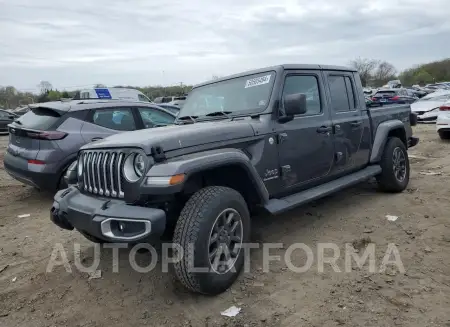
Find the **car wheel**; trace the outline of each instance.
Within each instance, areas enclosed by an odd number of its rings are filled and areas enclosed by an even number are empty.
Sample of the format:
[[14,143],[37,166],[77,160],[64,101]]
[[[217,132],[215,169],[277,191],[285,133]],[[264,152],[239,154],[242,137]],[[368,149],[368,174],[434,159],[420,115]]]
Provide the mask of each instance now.
[[183,250],[183,254],[179,261],[173,264],[173,272],[176,278],[188,289],[194,292],[210,295],[215,295],[223,292],[233,284],[243,267],[244,263],[244,252],[242,245],[248,242],[250,234],[250,215],[246,202],[240,193],[231,188],[218,186],[211,186],[198,191],[189,199],[182,210],[175,228],[173,240],[175,244],[179,244]]
[[402,192],[407,186],[409,182],[410,170],[409,158],[405,144],[397,137],[390,137],[387,141],[380,163],[382,170],[381,174],[377,176],[377,179],[380,189],[386,192]]
[[446,140],[450,139],[450,132],[446,131],[438,131],[438,133],[440,137],[442,140]]

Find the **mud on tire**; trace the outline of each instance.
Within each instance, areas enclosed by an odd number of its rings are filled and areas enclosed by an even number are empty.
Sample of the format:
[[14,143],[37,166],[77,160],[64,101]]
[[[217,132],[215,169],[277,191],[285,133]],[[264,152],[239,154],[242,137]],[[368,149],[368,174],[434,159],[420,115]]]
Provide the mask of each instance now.
[[[183,255],[180,261],[174,264],[172,271],[174,277],[180,281],[182,285],[191,291],[209,295],[215,295],[223,292],[231,286],[238,276],[244,264],[244,249],[236,250],[238,236],[230,236],[227,242],[227,235],[240,235],[242,244],[249,242],[250,230],[250,217],[246,202],[240,193],[231,188],[218,186],[211,186],[202,189],[195,193],[187,202],[182,210],[174,232],[173,242],[180,245],[183,250]],[[211,256],[215,253],[222,259],[219,260],[224,262],[226,258],[232,258],[234,262],[230,271],[226,270],[223,265],[217,265],[217,261]],[[220,244],[229,244],[230,253],[228,257],[224,257],[217,252],[222,248]],[[229,224],[220,227],[222,221]],[[212,242],[220,237],[220,241]],[[234,238],[236,242],[230,240]]]
[[405,145],[398,137],[389,137],[384,149],[380,163],[382,170],[381,174],[377,176],[378,185],[381,190],[387,192],[402,192],[407,186],[409,182],[410,172],[410,165],[407,150]]

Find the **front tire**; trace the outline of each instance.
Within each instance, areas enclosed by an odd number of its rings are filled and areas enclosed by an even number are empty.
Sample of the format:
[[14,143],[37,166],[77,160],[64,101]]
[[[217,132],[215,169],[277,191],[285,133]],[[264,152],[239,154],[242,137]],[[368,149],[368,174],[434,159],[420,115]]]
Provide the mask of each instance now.
[[194,292],[210,295],[220,294],[229,288],[237,278],[244,265],[244,250],[241,246],[249,241],[250,233],[250,215],[246,202],[240,193],[231,188],[219,186],[210,186],[202,189],[195,193],[187,202],[182,210],[175,228],[173,242],[179,244],[183,250],[183,256],[179,262],[174,263],[173,272],[176,278],[188,289]]
[[443,140],[449,140],[450,138],[450,132],[448,131],[438,131],[439,137]]
[[387,141],[380,163],[382,170],[381,174],[377,176],[378,185],[381,190],[387,192],[399,193],[406,189],[409,182],[410,172],[410,165],[407,150],[405,145],[398,137],[390,137]]

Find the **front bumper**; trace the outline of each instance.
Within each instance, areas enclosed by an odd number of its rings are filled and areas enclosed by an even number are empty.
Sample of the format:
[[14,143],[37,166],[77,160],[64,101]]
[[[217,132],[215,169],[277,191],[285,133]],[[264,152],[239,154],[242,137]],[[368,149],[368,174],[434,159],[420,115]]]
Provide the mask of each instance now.
[[164,211],[160,209],[143,207],[130,205],[121,200],[89,196],[81,193],[75,185],[68,188],[57,192],[54,198],[54,202],[50,211],[50,217],[53,223],[64,229],[72,230],[75,228],[99,239],[109,242],[120,242],[125,243],[142,241],[161,236],[165,229],[166,219],[166,215]]
[[439,111],[437,110],[430,110],[432,111],[425,112],[421,111],[415,112],[417,115],[417,121],[421,123],[435,123],[438,116]]

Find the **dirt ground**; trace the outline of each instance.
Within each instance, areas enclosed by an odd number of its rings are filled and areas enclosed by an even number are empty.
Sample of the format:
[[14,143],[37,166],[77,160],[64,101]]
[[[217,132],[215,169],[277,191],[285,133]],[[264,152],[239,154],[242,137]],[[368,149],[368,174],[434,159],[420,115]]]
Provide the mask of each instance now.
[[[253,250],[250,272],[243,274],[230,290],[217,297],[207,297],[189,293],[172,281],[169,274],[161,272],[160,264],[150,273],[140,273],[133,270],[128,262],[129,249],[120,250],[119,271],[113,272],[111,249],[102,249],[100,266],[102,273],[100,278],[89,279],[88,274],[78,271],[74,264],[74,244],[81,244],[82,263],[88,266],[93,257],[93,245],[76,232],[63,231],[50,222],[49,217],[52,196],[40,193],[15,181],[6,174],[0,161],[0,326],[10,327],[39,326],[257,326],[406,326],[410,327],[439,326],[450,326],[450,143],[439,140],[434,126],[418,126],[413,129],[421,140],[418,146],[410,150],[412,173],[409,188],[402,194],[384,194],[377,191],[374,183],[365,183],[278,217],[255,217],[253,223],[253,241],[261,243],[283,243],[284,248],[271,250],[272,255],[283,255],[290,244],[301,242],[309,246],[315,254],[318,242],[336,243],[343,253],[347,242],[363,247],[368,241],[376,244],[376,265],[378,269],[389,243],[396,244],[406,271],[403,275],[394,269],[369,274],[367,262],[361,269],[355,266],[351,272],[335,272],[330,265],[325,265],[324,272],[319,272],[316,258],[308,272],[297,273],[287,269],[284,261],[272,262],[268,273],[263,271],[263,250]],[[51,273],[45,273],[51,253],[57,243],[63,244],[73,272],[68,273],[63,266],[57,266]],[[305,253],[299,250],[292,254],[292,262],[299,267],[305,263]],[[233,318],[221,316],[221,312],[233,305],[243,309]],[[150,262],[149,253],[137,253],[137,261],[142,267]],[[2,158],[8,137],[2,136],[0,142]],[[386,215],[399,216],[395,223],[386,219]],[[343,271],[344,256],[336,262]],[[19,218],[23,213],[31,216]]]

